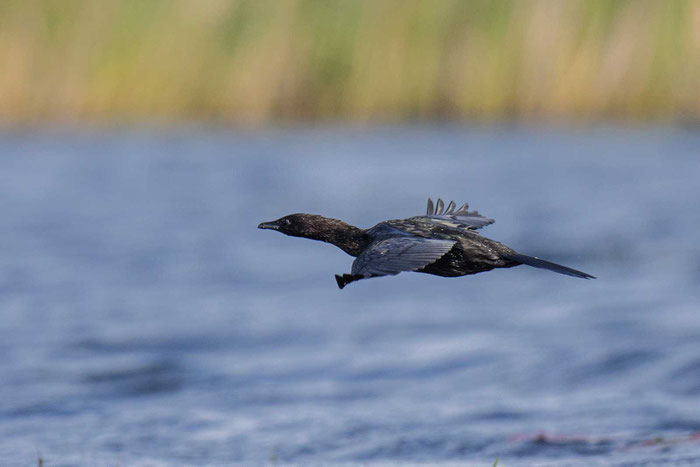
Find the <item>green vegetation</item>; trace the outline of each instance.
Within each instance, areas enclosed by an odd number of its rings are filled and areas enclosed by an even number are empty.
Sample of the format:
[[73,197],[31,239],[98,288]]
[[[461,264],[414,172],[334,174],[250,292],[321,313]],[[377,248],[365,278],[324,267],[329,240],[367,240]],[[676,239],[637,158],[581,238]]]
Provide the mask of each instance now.
[[700,118],[700,2],[690,0],[241,0],[4,0],[0,5],[0,124],[51,120],[208,119],[252,124],[301,119],[345,119],[355,121],[445,118],[487,120],[536,118],[545,119],[582,119],[599,118],[693,120]]

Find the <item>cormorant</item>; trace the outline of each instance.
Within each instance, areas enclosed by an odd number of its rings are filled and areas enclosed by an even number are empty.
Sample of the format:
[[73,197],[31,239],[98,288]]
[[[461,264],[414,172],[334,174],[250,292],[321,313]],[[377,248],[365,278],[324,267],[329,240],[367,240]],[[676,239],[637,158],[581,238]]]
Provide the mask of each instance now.
[[382,222],[366,230],[348,224],[340,220],[309,214],[292,214],[276,220],[259,224],[257,228],[275,230],[290,236],[302,237],[327,242],[337,246],[355,258],[350,274],[334,275],[340,290],[350,283],[361,279],[398,274],[405,271],[414,271],[446,277],[454,277],[474,274],[497,268],[508,268],[524,264],[579,278],[594,279],[592,275],[534,257],[521,254],[498,242],[482,236],[475,231],[496,221],[470,210],[467,203],[458,209],[452,200],[446,208],[440,198],[435,205],[429,198],[426,215]]

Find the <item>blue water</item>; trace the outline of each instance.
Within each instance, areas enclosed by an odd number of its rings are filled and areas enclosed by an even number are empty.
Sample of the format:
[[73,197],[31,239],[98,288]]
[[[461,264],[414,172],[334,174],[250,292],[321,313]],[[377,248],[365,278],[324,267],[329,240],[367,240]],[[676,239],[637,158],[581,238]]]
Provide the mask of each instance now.
[[[99,465],[362,464],[452,463],[516,465],[622,465],[700,462],[700,132],[676,128],[477,128],[413,126],[366,129],[334,127],[243,131],[189,127],[166,129],[7,129],[0,137],[0,465]],[[427,196],[465,201],[497,222],[482,233],[521,250],[598,276],[589,282],[524,266],[453,279],[410,273],[358,282],[338,291],[332,274],[349,272],[352,259],[333,246],[256,229],[256,224],[294,212],[320,213],[367,228],[382,220],[423,214]]]

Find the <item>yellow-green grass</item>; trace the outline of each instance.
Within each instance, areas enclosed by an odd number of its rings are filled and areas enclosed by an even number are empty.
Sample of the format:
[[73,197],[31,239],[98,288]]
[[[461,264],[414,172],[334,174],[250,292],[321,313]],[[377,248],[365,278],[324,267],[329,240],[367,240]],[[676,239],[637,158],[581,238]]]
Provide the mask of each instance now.
[[581,120],[600,118],[655,120],[697,120],[700,116],[700,0],[511,0],[90,0],[2,0],[0,6],[0,124],[61,120],[219,120],[250,124],[296,120],[394,121],[438,118],[480,120],[522,119]]

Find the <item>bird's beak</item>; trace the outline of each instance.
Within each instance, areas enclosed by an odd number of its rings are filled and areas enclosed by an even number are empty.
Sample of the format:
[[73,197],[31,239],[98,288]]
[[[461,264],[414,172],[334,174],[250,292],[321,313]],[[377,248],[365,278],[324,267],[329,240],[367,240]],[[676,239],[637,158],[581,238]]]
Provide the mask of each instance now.
[[272,221],[268,222],[259,223],[258,228],[261,229],[279,230],[279,225],[275,222],[277,221]]

